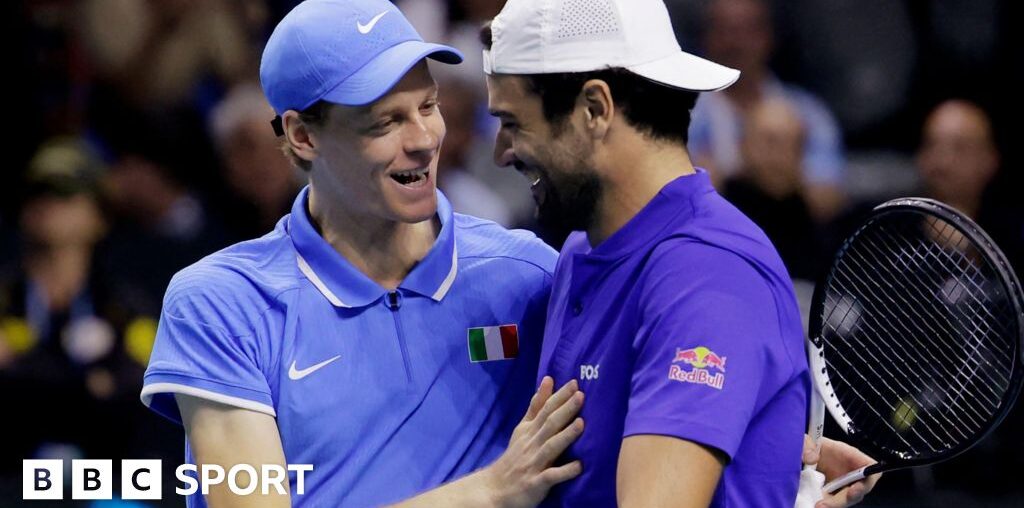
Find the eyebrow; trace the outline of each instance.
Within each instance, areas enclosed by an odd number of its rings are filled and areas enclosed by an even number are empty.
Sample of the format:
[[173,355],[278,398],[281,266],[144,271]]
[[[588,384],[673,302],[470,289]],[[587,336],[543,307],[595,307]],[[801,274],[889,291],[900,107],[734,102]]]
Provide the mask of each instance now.
[[[360,109],[360,115],[367,117],[375,117],[392,115],[400,112],[402,108],[399,106],[381,106],[376,103],[359,107]],[[428,90],[425,98],[428,100],[437,100],[439,95],[440,88],[435,82]]]
[[514,119],[516,118],[514,114],[505,110],[495,109],[488,109],[489,116],[497,117],[502,118],[500,117],[505,117],[509,118]]

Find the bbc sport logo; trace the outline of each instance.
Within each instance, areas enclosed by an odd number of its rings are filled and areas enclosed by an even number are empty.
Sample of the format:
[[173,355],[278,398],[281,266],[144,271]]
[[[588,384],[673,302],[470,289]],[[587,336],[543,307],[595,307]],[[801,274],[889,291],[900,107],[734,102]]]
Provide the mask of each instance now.
[[[311,464],[290,464],[285,467],[275,464],[258,465],[238,464],[225,471],[223,467],[213,464],[198,465],[184,464],[176,468],[175,475],[180,484],[174,491],[176,495],[187,496],[200,492],[204,495],[208,495],[211,486],[225,484],[235,495],[270,494],[272,488],[276,494],[285,494],[287,490],[288,475],[291,471],[297,475],[293,495],[303,495],[305,491],[305,474],[314,471]],[[112,500],[114,481],[112,460],[71,460],[71,500]],[[162,460],[127,460],[121,460],[120,499],[129,500],[158,500],[163,499]],[[64,500],[65,489],[63,460],[23,460],[23,500]]]

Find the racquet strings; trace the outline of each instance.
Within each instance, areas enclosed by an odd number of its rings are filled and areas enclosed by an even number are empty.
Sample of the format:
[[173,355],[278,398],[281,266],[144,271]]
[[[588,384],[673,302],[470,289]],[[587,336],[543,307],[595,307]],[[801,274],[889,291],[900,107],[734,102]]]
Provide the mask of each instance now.
[[821,318],[826,363],[833,388],[849,419],[850,433],[857,433],[885,455],[906,460],[937,458],[979,439],[1007,403],[1019,337],[1013,308],[1002,285],[997,268],[968,237],[942,218],[902,209],[879,216],[862,228],[843,248],[828,279]]

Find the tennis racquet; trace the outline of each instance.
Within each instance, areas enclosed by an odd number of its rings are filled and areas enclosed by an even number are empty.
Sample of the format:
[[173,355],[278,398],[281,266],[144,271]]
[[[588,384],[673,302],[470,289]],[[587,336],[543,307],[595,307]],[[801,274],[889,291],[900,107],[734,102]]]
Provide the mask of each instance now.
[[[871,474],[941,462],[968,450],[994,429],[1011,409],[1022,386],[1022,342],[1024,338],[1024,301],[1019,283],[1004,255],[981,228],[957,210],[935,200],[903,197],[877,206],[859,229],[843,243],[824,279],[817,285],[812,301],[808,353],[813,384],[808,433],[816,442],[821,436],[826,408],[853,444],[879,462],[852,472],[821,487],[825,477],[807,465],[801,479],[801,497],[812,491],[811,505],[820,498],[822,490],[832,493]],[[806,489],[811,476],[818,485]]]

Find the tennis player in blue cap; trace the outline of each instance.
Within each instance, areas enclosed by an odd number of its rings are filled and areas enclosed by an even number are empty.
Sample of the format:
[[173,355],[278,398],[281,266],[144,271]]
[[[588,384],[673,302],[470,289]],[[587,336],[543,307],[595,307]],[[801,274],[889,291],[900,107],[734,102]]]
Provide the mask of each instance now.
[[167,291],[155,345],[144,382],[142,401],[161,414],[185,425],[188,462],[201,464],[254,465],[312,464],[299,495],[298,475],[292,474],[285,490],[239,497],[223,484],[189,498],[189,506],[373,506],[404,501],[407,506],[535,506],[551,486],[581,473],[580,463],[552,464],[583,427],[576,415],[583,402],[575,381],[555,392],[549,379],[534,392],[544,317],[556,253],[530,233],[507,231],[493,223],[453,213],[447,199],[435,188],[438,154],[445,132],[427,59],[452,64],[462,60],[456,49],[424,42],[398,10],[387,0],[311,0],[301,3],[282,20],[267,43],[261,65],[261,86],[278,116],[273,122],[294,162],[308,170],[309,184],[271,233],[217,252],[176,274]]

